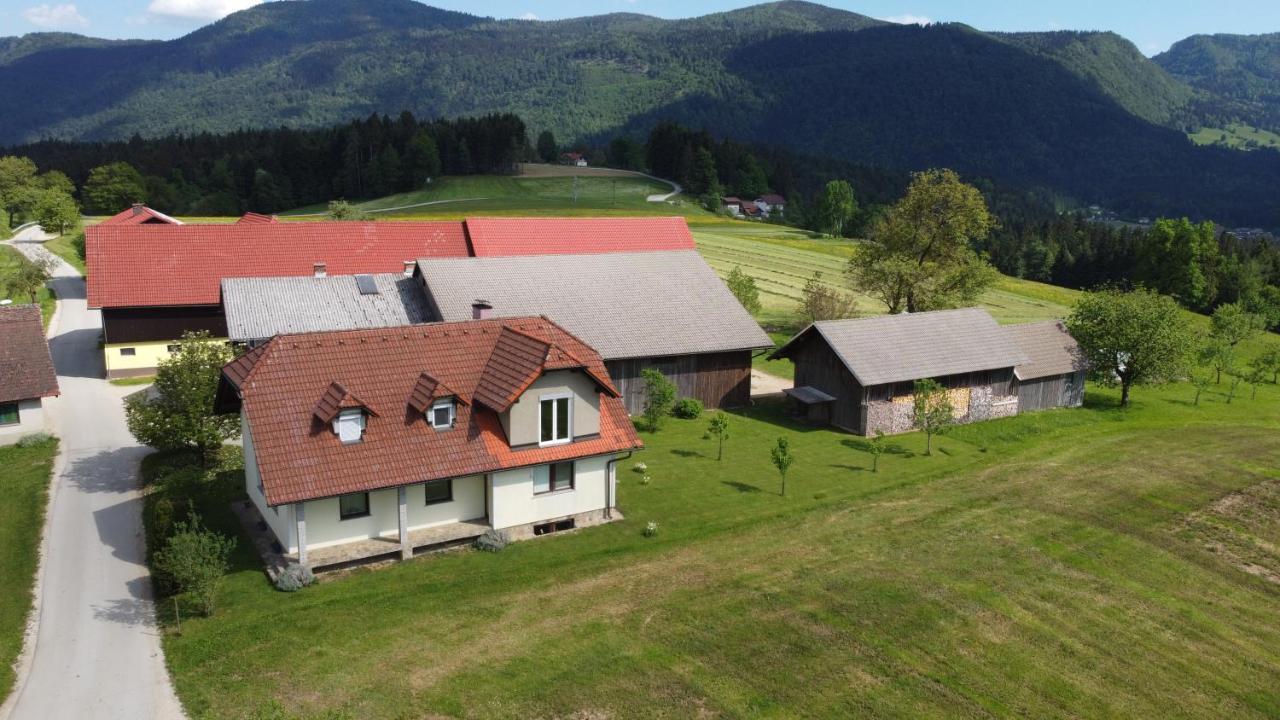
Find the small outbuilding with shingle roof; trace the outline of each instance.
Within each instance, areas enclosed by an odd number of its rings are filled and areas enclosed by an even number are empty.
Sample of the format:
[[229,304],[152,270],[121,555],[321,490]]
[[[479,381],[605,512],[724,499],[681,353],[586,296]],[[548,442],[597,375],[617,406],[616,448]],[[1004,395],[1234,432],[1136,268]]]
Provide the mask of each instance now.
[[477,301],[484,301],[480,314],[496,317],[545,315],[597,350],[606,362],[611,377],[618,386],[629,413],[641,412],[645,399],[641,371],[652,366],[675,382],[681,396],[694,397],[711,407],[734,407],[749,404],[751,353],[773,346],[767,335],[695,250],[575,255],[545,255],[492,258],[423,258],[417,264],[433,314],[447,322],[473,318]]
[[222,281],[222,304],[225,315],[229,340],[254,346],[280,334],[388,327],[426,322],[433,319],[420,282],[411,276],[400,273],[314,277],[227,278]]
[[1002,328],[1027,356],[1027,361],[1015,367],[1015,387],[1020,412],[1024,412],[1059,407],[1077,407],[1082,405],[1086,367],[1077,343],[1060,320],[1006,326]]
[[36,305],[0,305],[0,444],[12,443],[28,434],[45,431],[46,426],[42,399],[60,394],[57,379],[43,327],[40,308]]
[[958,423],[1014,415],[1019,408],[1014,382],[1014,368],[1030,360],[1011,336],[981,307],[949,310],[819,322],[812,324],[772,354],[773,358],[790,358],[795,364],[795,387],[788,394],[811,420],[831,424],[858,434],[906,432],[912,428],[912,397],[914,381],[932,378],[948,388]]

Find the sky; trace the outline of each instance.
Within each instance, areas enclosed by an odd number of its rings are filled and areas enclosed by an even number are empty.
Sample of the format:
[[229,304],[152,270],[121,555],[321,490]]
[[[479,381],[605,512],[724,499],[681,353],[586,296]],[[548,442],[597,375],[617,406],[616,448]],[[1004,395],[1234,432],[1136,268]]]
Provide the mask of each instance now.
[[[1259,0],[1017,0],[826,0],[823,4],[897,22],[962,22],[984,30],[1112,30],[1131,40],[1143,52],[1153,56],[1181,38],[1198,33],[1263,33],[1280,31],[1280,0]],[[86,0],[37,2],[33,0],[0,0],[0,37],[44,30],[71,31],[100,38],[175,38],[230,13],[250,7],[260,0]],[[483,3],[461,0],[432,0],[429,4],[448,9],[503,18],[548,20],[625,11],[670,18],[701,15],[755,4],[749,0],[488,0]]]

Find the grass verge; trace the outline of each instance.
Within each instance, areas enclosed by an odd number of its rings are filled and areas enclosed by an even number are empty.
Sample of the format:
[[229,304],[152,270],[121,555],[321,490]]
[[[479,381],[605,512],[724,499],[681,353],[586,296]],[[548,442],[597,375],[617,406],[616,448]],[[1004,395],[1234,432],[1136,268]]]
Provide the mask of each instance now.
[[58,445],[55,438],[26,447],[9,446],[0,448],[0,467],[5,468],[0,483],[5,492],[5,502],[0,504],[0,585],[5,589],[0,595],[0,702],[11,692],[15,678],[13,664],[21,651],[28,616],[32,607],[34,579],[37,567],[51,472]]
[[[1089,391],[1088,405],[957,428],[926,458],[919,434],[894,437],[874,474],[862,438],[792,423],[774,403],[735,413],[723,462],[703,434],[707,420],[673,421],[659,434],[645,434],[648,486],[623,463],[619,470],[619,501],[627,520],[602,527],[513,545],[499,555],[465,551],[345,575],[294,595],[272,591],[243,539],[215,617],[184,620],[182,636],[167,628],[163,645],[179,694],[194,717],[508,717],[803,716],[1268,717],[1280,712],[1275,668],[1280,666],[1280,587],[1214,547],[1213,526],[1234,523],[1220,508],[1265,503],[1280,475],[1280,390],[1268,384],[1255,400],[1226,404],[1217,392],[1191,406],[1192,388],[1176,385],[1136,392],[1133,408],[1119,410],[1112,391]],[[236,479],[225,474],[195,500],[212,525],[226,527]],[[797,459],[784,499],[768,456],[776,437],[788,436]],[[1232,535],[1232,548],[1277,535],[1274,512]],[[1280,569],[1276,545],[1253,542],[1249,562]],[[652,539],[640,532],[650,520],[660,527]]]
[[[25,258],[17,249],[4,245],[0,250],[0,293],[4,292],[10,274],[16,271],[21,262],[26,262]],[[56,307],[56,298],[46,286],[37,293],[37,301],[41,308],[43,324],[47,327]],[[10,298],[17,304],[30,303],[30,297],[23,296]]]

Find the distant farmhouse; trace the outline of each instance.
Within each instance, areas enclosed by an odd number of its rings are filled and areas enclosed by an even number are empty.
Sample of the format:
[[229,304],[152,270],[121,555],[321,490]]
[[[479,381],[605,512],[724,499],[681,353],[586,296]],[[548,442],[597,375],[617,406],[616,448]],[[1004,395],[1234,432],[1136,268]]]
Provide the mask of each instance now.
[[98,225],[124,226],[147,225],[182,225],[183,222],[139,203],[135,203],[129,208],[103,221]]
[[276,337],[225,366],[218,394],[217,409],[242,416],[246,490],[256,511],[289,560],[317,568],[387,555],[409,558],[418,550],[467,541],[493,528],[517,539],[601,523],[616,518],[616,462],[642,445],[598,354],[588,345],[544,317],[522,317]]
[[59,387],[42,323],[40,307],[32,304],[0,306],[0,445],[13,443],[26,435],[46,431],[47,424],[43,406],[43,399],[59,395]]
[[579,167],[587,167],[589,164],[587,157],[583,154],[578,152],[566,152],[561,155],[561,164]]
[[773,215],[781,216],[785,214],[786,201],[783,196],[776,194],[765,194],[754,200],[748,200],[733,196],[727,196],[721,199],[722,206],[730,215],[741,217],[760,219],[766,219]]
[[787,391],[794,409],[815,423],[828,424],[862,435],[902,433],[913,429],[913,383],[932,378],[948,389],[957,422],[969,422],[1011,416],[1019,412],[1080,404],[1083,396],[1083,365],[1075,343],[1058,322],[1002,327],[983,309],[969,308],[813,323],[770,356],[791,359],[795,365],[795,386]]

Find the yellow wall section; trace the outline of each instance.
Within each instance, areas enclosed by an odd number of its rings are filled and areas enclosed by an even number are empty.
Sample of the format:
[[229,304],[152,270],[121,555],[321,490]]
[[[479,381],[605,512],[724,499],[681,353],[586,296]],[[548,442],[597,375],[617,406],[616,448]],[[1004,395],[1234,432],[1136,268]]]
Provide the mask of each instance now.
[[[168,347],[177,344],[177,339],[164,341],[108,344],[104,348],[105,365],[108,378],[115,378],[153,374],[161,361],[169,357]],[[120,350],[133,347],[135,354],[131,356],[123,355]],[[226,342],[225,338],[214,339],[219,342]]]

